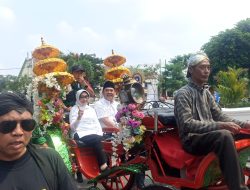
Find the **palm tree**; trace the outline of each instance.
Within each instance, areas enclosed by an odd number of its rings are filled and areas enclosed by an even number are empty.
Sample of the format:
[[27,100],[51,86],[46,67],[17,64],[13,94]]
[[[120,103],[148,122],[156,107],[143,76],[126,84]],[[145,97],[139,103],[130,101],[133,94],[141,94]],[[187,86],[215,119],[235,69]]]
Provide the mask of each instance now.
[[216,77],[218,83],[218,87],[217,89],[220,94],[221,98],[221,103],[223,106],[227,106],[234,105],[240,102],[242,98],[246,97],[247,91],[248,80],[245,76],[247,75],[247,70],[242,68],[234,69],[230,67],[228,67],[228,71],[220,71],[216,76]]

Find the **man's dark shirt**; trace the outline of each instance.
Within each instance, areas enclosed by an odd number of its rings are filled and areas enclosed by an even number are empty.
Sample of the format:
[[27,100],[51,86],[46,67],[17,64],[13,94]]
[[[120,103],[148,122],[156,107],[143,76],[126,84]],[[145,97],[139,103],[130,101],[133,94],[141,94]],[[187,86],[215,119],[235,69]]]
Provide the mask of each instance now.
[[48,185],[43,175],[38,166],[28,151],[19,159],[14,161],[0,161],[0,189],[5,190],[30,190],[28,189],[36,190],[49,189]]
[[219,122],[234,122],[242,127],[243,127],[244,123],[235,119],[233,119],[222,113],[221,109],[219,107],[216,103],[213,97],[207,88],[201,88],[195,84],[190,80],[188,84],[177,91],[174,102],[175,104],[174,108],[175,116],[179,131],[180,137],[183,143],[193,134],[199,134],[208,132],[221,129],[219,127]]
[[[16,161],[11,162],[1,161],[0,166],[0,189],[7,190],[40,190],[44,189],[49,190],[75,190],[77,189],[76,185],[73,180],[61,157],[54,149],[50,148],[46,148],[34,145],[30,143],[27,147],[27,151],[25,155]],[[19,173],[15,173],[17,168],[18,172]],[[9,183],[7,183],[7,179]],[[27,185],[29,185],[27,189]]]

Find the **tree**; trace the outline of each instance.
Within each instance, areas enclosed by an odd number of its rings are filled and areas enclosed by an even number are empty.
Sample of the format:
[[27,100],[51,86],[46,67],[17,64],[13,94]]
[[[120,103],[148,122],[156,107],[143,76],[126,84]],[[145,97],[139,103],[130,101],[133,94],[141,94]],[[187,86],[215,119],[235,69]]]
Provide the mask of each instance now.
[[98,58],[94,55],[96,54],[86,54],[80,53],[82,54],[76,54],[71,52],[67,55],[62,54],[61,57],[61,58],[65,60],[68,65],[69,70],[73,66],[71,65],[79,64],[77,65],[82,65],[85,70],[85,72],[87,76],[88,81],[90,82],[96,92],[100,89],[96,88],[101,85],[99,84],[103,84],[104,78],[104,69],[102,65],[103,60],[100,58]]
[[160,79],[160,85],[159,85],[163,92],[166,91],[170,94],[172,95],[174,91],[178,89],[184,85],[185,83],[186,85],[186,80],[184,75],[186,67],[187,67],[186,62],[186,61],[189,56],[188,55],[184,55],[182,56],[176,56],[175,58],[171,59],[169,64],[167,64],[165,63],[163,72],[162,73]]
[[[228,67],[243,68],[248,69],[248,78],[250,78],[250,69],[249,71],[250,65],[250,18],[240,21],[236,25],[233,29],[228,29],[224,32],[220,32],[217,36],[212,37],[210,41],[203,45],[202,49],[206,52],[209,57],[212,64],[212,70],[211,75],[214,76],[220,71],[225,71]],[[214,78],[210,78],[210,84],[215,84],[216,80]]]
[[26,93],[27,91],[27,87],[31,82],[32,79],[26,75],[22,77],[18,78],[17,76],[8,75],[6,76],[0,76],[0,91],[13,91],[22,93]]
[[238,68],[239,69],[234,69],[230,67],[229,66],[228,71],[219,71],[219,72],[216,76],[216,77],[218,84],[218,89],[217,89],[220,94],[221,98],[221,104],[224,106],[228,106],[239,103],[240,102],[242,98],[246,97],[246,90],[248,78],[247,80],[246,75],[246,69]]

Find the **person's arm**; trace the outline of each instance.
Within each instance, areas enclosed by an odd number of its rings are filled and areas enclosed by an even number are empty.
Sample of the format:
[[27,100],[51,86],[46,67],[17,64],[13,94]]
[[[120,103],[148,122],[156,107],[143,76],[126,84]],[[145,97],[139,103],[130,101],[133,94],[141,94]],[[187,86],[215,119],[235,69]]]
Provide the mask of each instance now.
[[29,143],[27,147],[27,148],[37,165],[40,169],[49,187],[49,189],[62,190],[60,189],[67,190],[77,190],[76,184],[75,184],[71,175],[70,174],[69,170],[66,166],[62,158],[56,150],[51,148],[40,147],[36,146],[31,143]]
[[250,121],[246,121],[243,126],[243,128],[250,129]]
[[86,89],[89,93],[91,97],[95,97],[95,94],[93,89],[90,83],[88,83],[90,82],[85,79],[84,80],[87,87],[86,88]]
[[83,114],[83,111],[79,110],[79,107],[78,109],[75,105],[70,111],[70,115],[69,117],[70,123],[70,127],[74,132],[75,130],[78,126],[80,122],[81,118]]
[[58,185],[58,190],[62,190],[60,189],[67,190],[77,190],[76,184],[73,179],[68,169],[65,164],[60,155],[56,152],[55,157],[56,167],[57,172],[56,173],[58,181],[56,182],[58,182],[57,187]]
[[[175,115],[178,120],[178,125],[179,123],[180,130],[184,131],[188,133],[205,133],[211,131],[222,129],[224,129],[228,130],[234,134],[240,133],[239,132],[240,126],[237,124],[231,121],[202,121],[195,119],[194,118],[192,114],[192,101],[191,103],[192,96],[191,94],[187,94],[182,92],[180,92],[176,95],[175,102]],[[220,114],[220,109],[218,108],[216,113]],[[215,114],[215,113],[212,113],[212,115]],[[212,109],[210,106],[210,110]]]
[[103,118],[100,118],[99,121],[105,124],[106,127],[103,128],[103,132],[111,132],[109,131],[115,132],[119,132],[120,130],[113,121],[109,121],[111,120],[107,117]]
[[238,120],[230,117],[221,111],[221,109],[215,101],[211,94],[209,92],[208,97],[209,97],[208,99],[210,106],[211,113],[213,117],[214,120],[219,122],[223,122],[227,123],[228,122],[232,122],[240,126],[240,127],[244,127],[244,122]]
[[109,112],[108,114],[106,108],[105,110],[105,105],[101,104],[100,102],[96,102],[95,107],[94,107],[97,117],[101,123],[103,123],[106,127],[110,128],[114,128],[114,130],[115,130],[119,129],[116,127],[116,123],[113,121],[109,119]]
[[79,82],[84,89],[88,91],[91,97],[95,97],[95,94],[93,89],[91,85],[88,80],[87,80],[83,77],[81,77],[78,82]]
[[109,121],[111,120],[107,117],[102,118],[98,119],[105,124],[107,126],[111,128],[117,128],[115,123],[113,121]]

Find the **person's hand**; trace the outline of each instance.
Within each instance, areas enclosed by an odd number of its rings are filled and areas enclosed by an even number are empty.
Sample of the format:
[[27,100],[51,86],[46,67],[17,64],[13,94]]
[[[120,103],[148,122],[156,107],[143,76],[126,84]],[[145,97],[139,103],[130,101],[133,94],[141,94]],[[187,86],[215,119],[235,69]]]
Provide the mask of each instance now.
[[102,131],[106,133],[115,133],[120,132],[120,129],[116,127],[106,127],[102,128]]
[[241,127],[235,123],[233,122],[221,122],[219,126],[220,126],[221,129],[225,129],[228,130],[233,134],[238,134],[240,131]]
[[83,76],[81,76],[78,78],[78,82],[82,85],[86,85],[86,82]]
[[71,107],[66,107],[66,105],[64,109],[66,112],[70,112],[70,111],[72,107],[70,106]]
[[81,120],[82,116],[84,112],[82,109],[81,111],[79,107],[78,106],[79,111],[78,109],[78,115],[77,120]]

